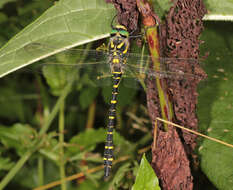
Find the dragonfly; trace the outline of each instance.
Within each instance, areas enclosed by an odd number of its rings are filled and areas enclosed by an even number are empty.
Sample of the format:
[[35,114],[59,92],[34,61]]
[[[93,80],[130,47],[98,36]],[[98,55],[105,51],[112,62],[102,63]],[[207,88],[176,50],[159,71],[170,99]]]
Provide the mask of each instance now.
[[[47,83],[62,88],[71,80],[71,73],[75,71],[77,83],[88,78],[90,83],[95,86],[110,85],[112,84],[112,95],[108,117],[107,135],[106,140],[104,154],[104,177],[106,178],[110,175],[113,159],[113,151],[114,147],[113,142],[113,133],[116,123],[116,110],[118,90],[121,80],[127,81],[124,84],[134,88],[141,88],[147,92],[147,88],[144,81],[156,78],[161,78],[175,80],[190,80],[190,81],[198,79],[202,76],[197,73],[193,73],[192,71],[186,71],[184,67],[173,67],[173,62],[184,62],[187,64],[193,65],[193,68],[198,61],[194,59],[178,58],[159,58],[158,60],[160,64],[160,69],[155,70],[152,66],[151,56],[142,54],[133,53],[129,53],[130,45],[130,35],[125,27],[121,25],[117,25],[112,28],[111,35],[107,49],[108,50],[71,49],[50,57],[42,61],[43,63],[38,64],[30,68],[26,68],[26,70],[36,72],[43,74],[46,79]],[[23,47],[29,56],[41,55],[44,52],[51,52],[57,48],[41,43],[32,43]],[[138,82],[141,87],[139,87]]]

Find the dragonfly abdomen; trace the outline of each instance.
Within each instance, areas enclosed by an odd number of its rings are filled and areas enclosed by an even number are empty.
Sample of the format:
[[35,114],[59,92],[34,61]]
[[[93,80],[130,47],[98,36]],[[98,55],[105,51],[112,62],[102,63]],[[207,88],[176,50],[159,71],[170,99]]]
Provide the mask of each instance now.
[[110,175],[113,159],[113,147],[114,149],[113,142],[113,132],[116,120],[116,109],[117,99],[118,89],[120,82],[122,74],[121,72],[113,72],[113,81],[112,96],[109,113],[109,118],[107,136],[105,146],[104,157],[105,175],[103,176],[107,177]]

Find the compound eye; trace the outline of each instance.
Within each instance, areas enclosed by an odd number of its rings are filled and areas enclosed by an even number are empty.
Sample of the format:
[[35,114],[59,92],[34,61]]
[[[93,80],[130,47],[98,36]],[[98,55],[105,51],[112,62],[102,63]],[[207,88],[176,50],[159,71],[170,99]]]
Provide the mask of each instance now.
[[115,36],[118,31],[115,29],[113,29],[110,34],[111,37]]
[[128,32],[124,30],[120,30],[119,32],[121,37],[126,38],[130,35],[129,34]]

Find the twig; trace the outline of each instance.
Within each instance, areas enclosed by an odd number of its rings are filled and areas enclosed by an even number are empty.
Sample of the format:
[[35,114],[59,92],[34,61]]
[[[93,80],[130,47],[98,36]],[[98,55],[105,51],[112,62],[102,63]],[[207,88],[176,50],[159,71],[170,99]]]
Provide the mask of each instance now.
[[[87,170],[86,172],[81,172],[77,174],[70,176],[64,179],[64,181],[69,181],[80,178],[85,176],[85,173],[89,174],[92,173],[93,173],[100,170],[104,168],[104,165],[103,165]],[[46,185],[38,187],[32,190],[45,190],[56,186],[61,184],[61,180],[57,181],[55,181]],[[125,161],[125,160],[129,159],[129,156],[124,156],[126,157],[121,157],[121,158],[113,162],[113,164],[115,164],[119,162]]]
[[191,133],[195,134],[199,136],[201,136],[208,139],[219,143],[229,147],[233,148],[233,145],[217,139],[212,137],[210,137],[208,136],[195,131],[184,127],[177,124],[173,123],[169,121],[167,121],[157,117],[156,119],[163,122],[168,124],[172,126],[174,126],[183,130],[185,130]]

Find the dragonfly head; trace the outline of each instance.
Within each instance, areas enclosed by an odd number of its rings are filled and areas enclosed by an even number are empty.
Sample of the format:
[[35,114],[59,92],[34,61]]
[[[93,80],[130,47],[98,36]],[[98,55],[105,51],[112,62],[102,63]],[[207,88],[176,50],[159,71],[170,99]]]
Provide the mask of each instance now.
[[126,28],[125,26],[121,25],[115,25],[117,26],[113,27],[111,33],[110,32],[111,37],[118,36],[125,38],[128,38],[129,37],[129,33]]

